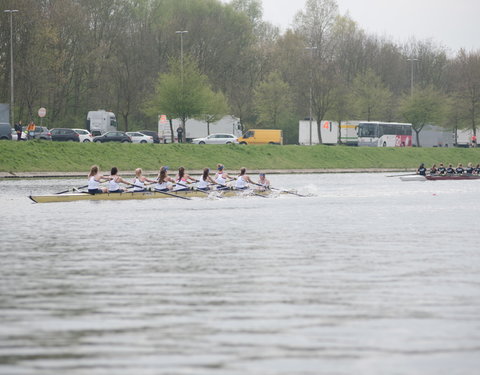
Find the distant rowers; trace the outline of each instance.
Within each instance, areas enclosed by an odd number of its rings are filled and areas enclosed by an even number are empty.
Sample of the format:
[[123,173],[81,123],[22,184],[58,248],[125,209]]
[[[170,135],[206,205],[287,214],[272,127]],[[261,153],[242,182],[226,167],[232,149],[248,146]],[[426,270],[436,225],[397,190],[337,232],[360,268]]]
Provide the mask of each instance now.
[[182,191],[189,190],[189,188],[188,184],[192,182],[197,182],[197,180],[193,178],[185,172],[185,168],[184,167],[180,167],[178,171],[178,173],[175,179],[176,187],[175,185],[174,191]]
[[261,190],[268,190],[270,187],[270,182],[266,177],[265,173],[260,173],[259,176],[259,180],[257,184],[258,185],[260,186]]
[[108,191],[106,187],[100,187],[100,183],[103,181],[108,181],[111,179],[108,177],[104,176],[100,174],[100,170],[98,166],[97,165],[93,165],[90,170],[88,177],[88,192],[91,194],[96,194],[105,193]]
[[437,166],[436,168],[436,164],[433,164],[431,168],[430,169],[430,175],[436,175],[438,171]]
[[474,170],[475,175],[476,174],[480,174],[480,164],[477,164]]
[[475,169],[472,164],[473,163],[469,162],[466,169],[465,168],[465,173],[469,174],[473,174],[475,170]]
[[125,191],[125,189],[120,187],[120,183],[131,185],[131,184],[118,175],[118,168],[116,167],[112,167],[111,171],[110,180],[108,184],[108,192],[111,193],[121,193]]
[[426,175],[426,167],[425,169],[424,163],[421,163],[418,169],[417,170],[417,174],[424,176]]
[[437,173],[440,175],[444,175],[446,172],[446,168],[445,168],[443,163],[440,163],[438,168]]
[[456,169],[455,168],[455,173],[458,174],[462,174],[464,173],[464,169],[462,163],[459,163]]
[[208,173],[210,172],[209,168],[205,168],[204,167],[202,176],[199,179],[196,186],[197,189],[205,191],[210,190],[209,184],[215,184],[215,182]]
[[175,183],[174,179],[168,176],[168,166],[165,166],[160,169],[157,179],[157,183],[154,187],[155,191],[163,192],[167,192],[172,189],[172,185],[168,183]]
[[145,190],[145,182],[154,183],[157,181],[146,178],[142,174],[143,172],[141,168],[137,168],[135,171],[135,178],[133,182],[134,187],[133,191],[136,192],[144,192]]
[[229,188],[226,185],[228,180],[233,178],[227,174],[225,171],[224,166],[223,164],[217,164],[217,171],[214,178],[216,184],[218,184],[217,189],[218,190],[224,190]]
[[238,190],[244,190],[248,188],[248,183],[253,184],[254,184],[252,180],[250,178],[246,173],[246,168],[242,167],[240,171],[240,175],[237,177],[235,185],[235,189]]
[[454,171],[452,164],[450,163],[446,169],[446,173],[449,174],[453,174],[455,173],[455,169]]

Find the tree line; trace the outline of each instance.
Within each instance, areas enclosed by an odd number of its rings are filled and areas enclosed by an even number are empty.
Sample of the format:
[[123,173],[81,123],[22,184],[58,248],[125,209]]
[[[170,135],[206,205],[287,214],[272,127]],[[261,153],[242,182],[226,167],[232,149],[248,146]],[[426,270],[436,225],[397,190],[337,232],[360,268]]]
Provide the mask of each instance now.
[[[444,46],[431,40],[411,40],[402,44],[365,32],[350,16],[340,14],[335,0],[307,0],[303,10],[292,16],[292,27],[284,32],[263,20],[261,0],[232,0],[227,3],[212,0],[0,0],[0,9],[18,9],[13,18],[15,102],[15,120],[37,120],[37,109],[44,106],[48,112],[46,120],[49,127],[82,127],[88,110],[107,109],[116,113],[122,130],[145,128],[156,129],[159,114],[185,119],[193,117],[214,123],[223,113],[238,116],[244,127],[283,128],[287,143],[298,143],[298,119],[309,118],[310,109],[317,124],[326,119],[340,122],[352,119],[411,122],[418,134],[426,124],[441,125],[448,129],[469,128],[475,132],[480,118],[480,51],[459,50],[453,54]],[[0,102],[9,103],[10,71],[10,16],[2,11],[0,29]],[[183,44],[183,57],[180,50],[181,37]],[[176,31],[189,31],[180,36]]]

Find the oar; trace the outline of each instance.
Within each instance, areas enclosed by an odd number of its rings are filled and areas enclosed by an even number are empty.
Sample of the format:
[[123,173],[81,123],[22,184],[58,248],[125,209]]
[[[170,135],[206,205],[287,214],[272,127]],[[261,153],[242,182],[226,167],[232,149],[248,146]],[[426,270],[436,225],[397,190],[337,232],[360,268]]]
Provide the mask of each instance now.
[[[210,194],[210,192],[199,189],[195,187],[192,187],[192,188],[194,191],[198,191],[208,195]],[[176,182],[178,183],[175,184],[186,188],[190,188],[189,186]]]
[[53,194],[62,194],[72,191],[82,189],[88,187],[88,185],[86,185],[79,187],[70,189],[63,191],[55,193]]
[[[307,197],[307,196],[300,194],[292,192],[287,190],[281,189],[270,187],[268,187],[268,189],[283,192],[289,194],[295,195],[301,197]],[[264,187],[263,185],[256,183],[252,183],[255,185],[262,187]]]
[[407,176],[418,175],[415,173],[409,173],[409,174],[393,175],[385,176],[388,177],[396,177]]
[[[161,194],[167,195],[173,197],[187,200],[191,200],[191,198],[185,197],[172,193],[160,191],[154,189],[150,191],[155,192]],[[128,184],[135,187],[143,188],[141,186],[134,184]]]

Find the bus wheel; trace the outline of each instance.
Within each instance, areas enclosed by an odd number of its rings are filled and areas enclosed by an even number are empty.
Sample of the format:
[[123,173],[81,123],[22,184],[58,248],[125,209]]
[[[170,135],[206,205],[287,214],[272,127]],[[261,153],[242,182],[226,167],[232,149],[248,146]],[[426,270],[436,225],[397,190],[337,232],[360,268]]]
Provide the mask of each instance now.
[[247,143],[245,142],[240,142],[241,145],[247,145]]
[[387,145],[385,141],[383,143],[383,147],[386,147]]

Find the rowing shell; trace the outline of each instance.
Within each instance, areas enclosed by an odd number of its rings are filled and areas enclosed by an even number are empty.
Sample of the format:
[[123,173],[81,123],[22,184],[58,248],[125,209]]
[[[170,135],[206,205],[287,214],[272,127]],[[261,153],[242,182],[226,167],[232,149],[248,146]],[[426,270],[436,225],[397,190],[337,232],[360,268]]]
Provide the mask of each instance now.
[[[28,197],[36,203],[67,202],[86,200],[129,200],[136,199],[138,200],[164,198],[199,197],[205,197],[208,195],[204,192],[196,190],[188,190],[186,191],[169,191],[168,193],[164,193],[152,191],[140,192],[108,193],[96,194],[93,195],[88,193],[77,193],[54,195],[32,195]],[[246,195],[252,194],[257,195],[267,196],[271,194],[276,194],[271,191],[243,190],[225,190],[221,191],[212,191],[212,196],[218,195],[222,197],[228,197]]]
[[455,175],[451,174],[453,175],[429,175],[425,176],[421,175],[403,176],[399,178],[403,181],[420,181],[435,180],[433,181],[442,180],[471,180],[480,179],[480,175],[464,174]]

